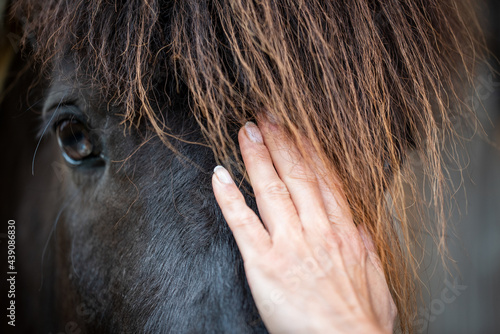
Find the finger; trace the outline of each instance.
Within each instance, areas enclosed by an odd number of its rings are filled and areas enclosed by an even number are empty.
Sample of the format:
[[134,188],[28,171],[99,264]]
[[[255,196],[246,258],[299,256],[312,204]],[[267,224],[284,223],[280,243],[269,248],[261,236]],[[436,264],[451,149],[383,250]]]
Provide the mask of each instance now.
[[217,166],[214,170],[212,181],[213,188],[216,199],[229,226],[232,231],[242,256],[245,261],[260,254],[267,251],[271,246],[271,240],[268,233],[255,213],[247,206],[243,196],[240,191],[236,186],[227,170],[221,166]]
[[346,228],[354,232],[355,227],[351,211],[341,185],[337,178],[334,177],[329,179],[324,179],[318,183],[325,205],[326,211],[329,221],[333,223],[335,227],[342,228]]
[[262,135],[260,131],[254,123],[248,122],[240,131],[238,136],[242,156],[255,194],[259,212],[262,219],[272,237],[279,233],[286,235],[293,229],[301,229],[298,215],[287,188],[276,172],[269,152],[263,141]]
[[385,276],[381,261],[377,253],[375,243],[370,234],[364,226],[359,225],[358,228],[360,236],[368,252],[369,260],[367,267],[368,284],[371,292],[371,298],[373,305],[379,305],[375,309],[378,317],[381,321],[385,319],[383,322],[384,327],[388,328],[392,328],[392,321],[397,312],[397,309],[390,293]]
[[370,259],[373,265],[377,270],[380,274],[384,275],[384,273],[382,265],[379,257],[376,250],[375,244],[372,237],[371,236],[367,231],[365,227],[361,225],[360,224],[357,228],[359,232],[359,234],[368,252],[369,256]]
[[289,192],[297,211],[304,229],[308,231],[312,230],[323,231],[329,224],[322,195],[319,187],[317,178],[315,174],[308,165],[296,146],[289,140],[283,130],[278,126],[265,119],[259,119],[259,125],[261,125],[264,142],[269,151],[278,174],[285,184]]
[[[291,144],[283,130],[266,118],[258,119],[262,129],[263,140],[269,151],[279,175],[286,185],[299,214],[301,223],[305,231],[314,233],[308,233],[308,239],[313,243],[317,243],[318,237],[328,244],[337,239],[342,244],[341,251],[344,261],[350,269],[355,270],[358,265],[362,254],[366,252],[358,231],[355,226],[344,194],[337,176],[327,177],[326,169],[320,162],[319,155],[312,153],[308,158],[309,166],[296,146]],[[300,142],[308,152],[315,152],[315,148],[305,138]]]
[[[325,209],[328,219],[336,229],[346,229],[353,234],[357,234],[348,202],[342,187],[342,183],[336,174],[329,172],[317,154],[311,155],[312,165],[311,170],[314,172],[317,179],[322,199],[324,203]],[[312,152],[317,151],[307,139],[304,139],[303,145],[305,145],[307,151]]]

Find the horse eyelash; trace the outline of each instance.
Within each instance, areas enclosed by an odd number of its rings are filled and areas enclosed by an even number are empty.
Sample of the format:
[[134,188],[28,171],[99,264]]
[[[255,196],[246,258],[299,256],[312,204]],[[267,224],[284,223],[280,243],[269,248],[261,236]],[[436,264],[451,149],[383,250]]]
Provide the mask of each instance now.
[[49,108],[45,113],[45,114],[42,118],[37,136],[37,139],[40,139],[48,133],[54,133],[58,124],[62,121],[66,119],[73,119],[77,120],[82,123],[87,125],[87,123],[84,119],[80,114],[77,107],[71,102],[65,102]]

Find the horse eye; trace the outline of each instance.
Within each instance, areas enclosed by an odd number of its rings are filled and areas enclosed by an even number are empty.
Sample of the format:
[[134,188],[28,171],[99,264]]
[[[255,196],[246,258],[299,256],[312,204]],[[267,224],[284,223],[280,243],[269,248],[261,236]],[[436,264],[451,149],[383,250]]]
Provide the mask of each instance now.
[[58,123],[56,129],[57,136],[59,145],[62,151],[64,158],[71,164],[78,165],[85,159],[93,156],[94,146],[90,137],[89,132],[86,126],[80,122],[74,119],[67,119]]

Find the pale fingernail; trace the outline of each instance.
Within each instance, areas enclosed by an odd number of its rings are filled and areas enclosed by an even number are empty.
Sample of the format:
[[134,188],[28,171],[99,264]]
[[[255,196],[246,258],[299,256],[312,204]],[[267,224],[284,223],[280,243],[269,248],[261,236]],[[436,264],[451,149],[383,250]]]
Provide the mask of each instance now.
[[276,117],[267,110],[265,111],[266,117],[269,123],[273,124],[277,124]]
[[222,183],[226,184],[230,184],[234,182],[233,181],[230,175],[227,170],[223,167],[219,165],[214,168],[214,173],[219,181]]
[[247,122],[245,125],[245,130],[247,135],[252,142],[262,144],[263,142],[262,134],[256,124],[252,122]]

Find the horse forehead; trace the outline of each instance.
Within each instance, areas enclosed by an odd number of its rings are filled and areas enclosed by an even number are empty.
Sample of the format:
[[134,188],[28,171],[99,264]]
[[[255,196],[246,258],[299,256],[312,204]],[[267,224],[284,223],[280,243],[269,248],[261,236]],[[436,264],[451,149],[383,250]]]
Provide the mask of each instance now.
[[77,71],[75,65],[68,61],[56,63],[50,75],[50,84],[46,91],[44,98],[42,111],[44,117],[47,115],[48,111],[62,104],[71,104],[77,106],[87,117],[92,118],[96,121],[100,118],[107,118],[110,114],[109,105],[105,100],[99,90],[92,85],[90,79],[84,79],[83,75]]

